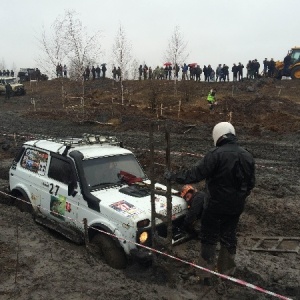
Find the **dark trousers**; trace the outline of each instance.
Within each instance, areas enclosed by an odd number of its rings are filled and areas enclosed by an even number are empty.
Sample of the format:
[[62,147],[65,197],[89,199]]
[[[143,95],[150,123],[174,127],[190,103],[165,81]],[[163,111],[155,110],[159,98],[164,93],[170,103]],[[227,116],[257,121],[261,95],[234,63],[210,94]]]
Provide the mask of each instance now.
[[236,252],[237,240],[236,235],[236,231],[240,216],[240,214],[234,215],[228,215],[213,213],[209,211],[204,210],[201,221],[201,227],[200,238],[202,244],[211,245],[215,245],[219,242],[227,249],[230,254],[235,254]]

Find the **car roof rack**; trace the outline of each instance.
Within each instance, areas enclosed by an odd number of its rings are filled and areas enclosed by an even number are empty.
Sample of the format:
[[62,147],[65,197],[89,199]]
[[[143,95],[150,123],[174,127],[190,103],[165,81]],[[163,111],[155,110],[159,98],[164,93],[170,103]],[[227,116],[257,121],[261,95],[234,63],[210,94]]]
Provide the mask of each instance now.
[[116,136],[112,136],[95,134],[90,134],[84,133],[82,138],[74,137],[57,138],[51,137],[49,137],[45,140],[56,142],[61,144],[64,146],[69,146],[74,147],[80,145],[102,144],[106,144],[118,146],[123,147],[121,142],[118,140]]

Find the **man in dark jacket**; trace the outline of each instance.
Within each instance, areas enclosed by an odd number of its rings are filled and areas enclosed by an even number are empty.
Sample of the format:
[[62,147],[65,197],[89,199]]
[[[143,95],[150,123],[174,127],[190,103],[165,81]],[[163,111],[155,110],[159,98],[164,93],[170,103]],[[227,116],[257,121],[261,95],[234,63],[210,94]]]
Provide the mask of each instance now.
[[[223,122],[216,124],[212,132],[215,147],[208,152],[198,163],[189,169],[181,171],[175,174],[168,172],[164,173],[167,180],[174,181],[181,184],[195,183],[205,179],[206,181],[204,209],[201,221],[201,230],[200,234],[201,244],[201,256],[208,269],[214,269],[217,243],[220,242],[221,246],[220,254],[218,258],[218,271],[232,275],[235,270],[235,257],[237,244],[236,231],[240,216],[244,209],[245,202],[255,184],[255,163],[252,155],[246,150],[238,145],[234,127],[229,122]],[[207,276],[208,281],[210,276]]]
[[100,65],[97,65],[96,70],[96,78],[98,78],[99,80],[100,76],[101,70],[99,66]]
[[290,72],[289,68],[291,64],[291,53],[288,53],[284,59],[284,63],[283,74],[285,76],[290,76]]
[[93,65],[91,71],[92,75],[92,79],[95,80],[96,76],[96,70],[94,66]]
[[233,81],[237,81],[238,72],[238,68],[234,62],[232,69],[233,77]]
[[243,81],[243,70],[244,66],[240,61],[237,67],[238,71],[238,79],[239,81]]
[[223,64],[222,70],[223,76],[224,83],[226,80],[226,78],[228,82],[229,80],[229,67],[225,64]]
[[101,67],[102,72],[102,76],[104,80],[106,76],[107,67],[106,69],[106,64],[104,64],[106,63],[102,64],[102,69]]
[[10,84],[8,82],[5,86],[5,99],[8,99],[9,100],[12,93],[12,88]]
[[200,225],[201,217],[203,212],[204,202],[205,193],[203,192],[198,191],[191,185],[184,185],[181,191],[181,197],[186,201],[188,206],[188,210],[184,220],[183,227],[187,232],[194,234],[199,235],[200,231]]
[[275,68],[276,64],[274,60],[273,59],[272,57],[270,61],[269,60],[268,69],[268,75],[269,77],[273,77],[274,75]]

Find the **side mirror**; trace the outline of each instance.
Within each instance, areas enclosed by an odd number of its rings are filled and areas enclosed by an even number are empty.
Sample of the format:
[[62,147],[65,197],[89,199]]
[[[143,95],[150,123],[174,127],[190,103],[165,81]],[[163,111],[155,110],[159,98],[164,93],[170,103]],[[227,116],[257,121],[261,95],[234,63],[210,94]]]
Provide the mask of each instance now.
[[70,196],[75,197],[77,193],[77,191],[75,190],[77,186],[76,182],[72,181],[74,182],[70,182],[68,185],[68,196]]

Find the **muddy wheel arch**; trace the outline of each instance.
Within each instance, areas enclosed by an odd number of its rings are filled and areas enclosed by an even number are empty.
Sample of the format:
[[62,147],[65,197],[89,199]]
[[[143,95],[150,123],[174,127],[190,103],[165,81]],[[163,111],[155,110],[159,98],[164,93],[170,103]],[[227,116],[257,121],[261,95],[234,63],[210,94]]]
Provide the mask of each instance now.
[[12,196],[13,196],[20,199],[14,199],[14,203],[16,207],[17,207],[23,212],[27,212],[32,214],[34,212],[33,207],[29,198],[27,194],[22,188],[18,187],[11,192]]
[[127,264],[127,258],[125,253],[122,247],[117,244],[115,240],[109,236],[103,233],[102,234],[98,233],[92,238],[92,241],[91,241],[94,246],[98,247],[100,251],[101,256],[102,254],[107,264],[113,268],[118,269],[122,269],[126,268]]

